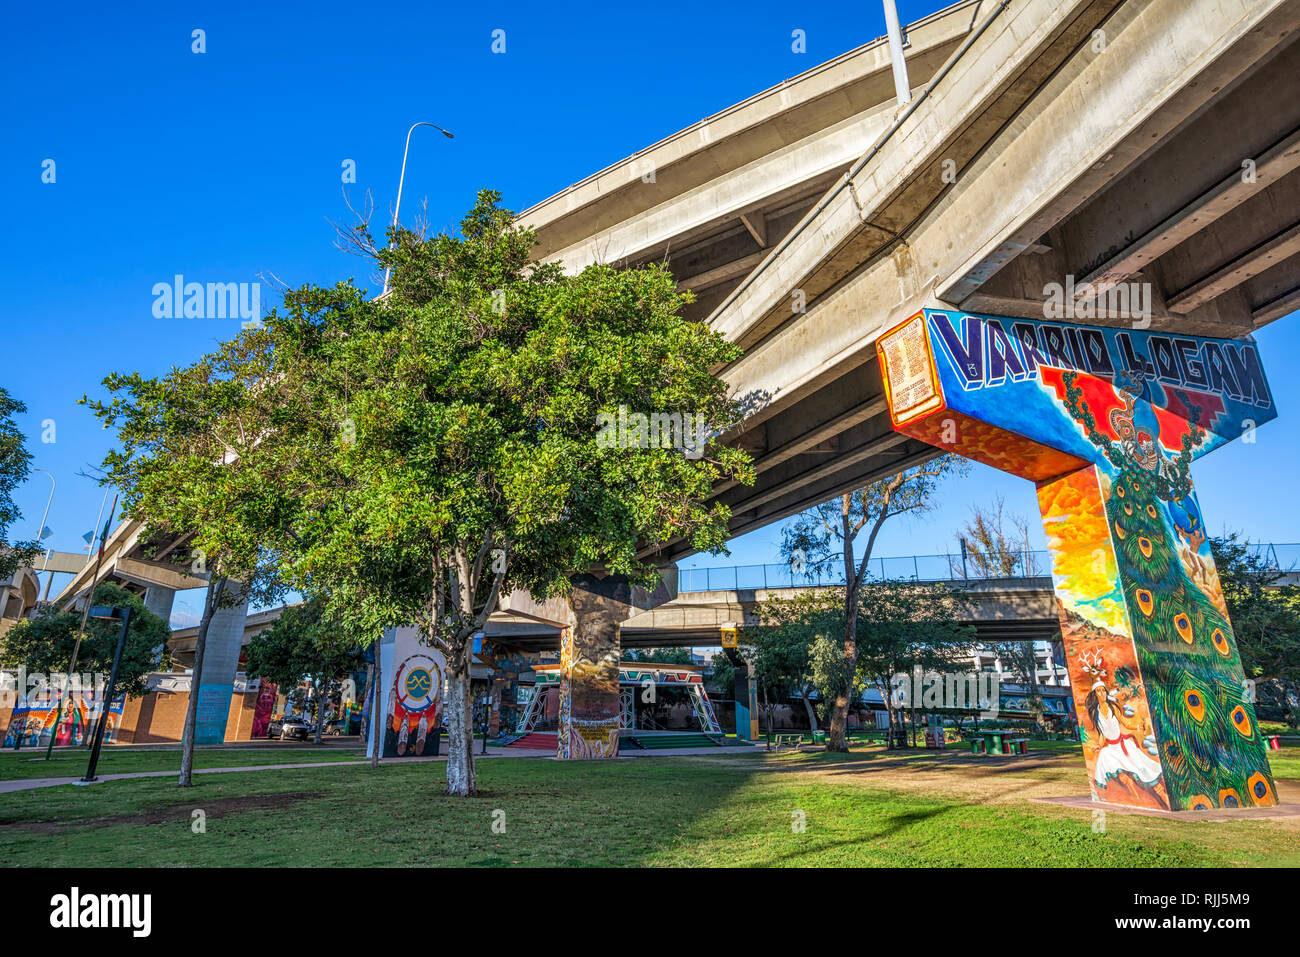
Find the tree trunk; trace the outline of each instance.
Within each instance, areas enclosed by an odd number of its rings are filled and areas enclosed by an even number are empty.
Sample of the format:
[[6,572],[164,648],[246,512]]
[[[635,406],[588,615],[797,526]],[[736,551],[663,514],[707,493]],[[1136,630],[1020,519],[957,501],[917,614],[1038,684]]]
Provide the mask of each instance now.
[[192,787],[192,776],[198,703],[206,640],[211,620],[225,591],[226,580],[222,578],[216,581],[208,598],[196,637],[195,652],[190,692],[187,707],[183,733],[179,787]]
[[[854,607],[846,617],[846,626],[844,646],[844,671],[843,681],[844,689],[836,694],[828,728],[826,751],[846,753],[849,751],[846,736],[848,711],[853,694],[854,680],[857,668],[856,655],[856,608]],[[851,590],[847,601],[856,607],[856,596]]]
[[900,727],[896,718],[896,710],[891,693],[893,685],[891,674],[883,683],[877,679],[877,689],[880,693],[887,713],[888,723],[886,742],[887,750],[896,750],[896,728]]
[[[448,755],[446,764],[447,794],[455,796],[470,796],[477,793],[473,750],[472,698],[471,694],[469,661],[448,662],[447,686],[446,721],[448,732]],[[468,651],[460,657],[468,659]]]
[[799,684],[799,693],[809,719],[811,731],[816,732],[819,730],[815,711],[812,706],[807,693],[807,689],[805,685]]

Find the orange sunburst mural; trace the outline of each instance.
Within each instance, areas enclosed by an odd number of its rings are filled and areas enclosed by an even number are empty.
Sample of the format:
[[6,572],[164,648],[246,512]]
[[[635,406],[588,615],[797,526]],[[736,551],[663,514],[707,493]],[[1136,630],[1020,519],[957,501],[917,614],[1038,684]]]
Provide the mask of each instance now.
[[1055,481],[1040,483],[1036,491],[1051,554],[1057,597],[1074,613],[1113,634],[1130,636],[1123,593],[1118,580],[1118,570],[1103,502],[1103,493],[1096,470],[1090,467],[1069,474]]

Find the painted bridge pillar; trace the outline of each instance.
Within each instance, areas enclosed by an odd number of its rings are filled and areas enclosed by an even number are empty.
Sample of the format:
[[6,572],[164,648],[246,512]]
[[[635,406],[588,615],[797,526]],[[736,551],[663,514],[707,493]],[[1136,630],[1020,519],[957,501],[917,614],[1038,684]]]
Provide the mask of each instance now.
[[194,739],[197,744],[218,744],[224,742],[235,678],[244,636],[248,602],[243,584],[228,579],[222,607],[217,608],[210,619],[205,645],[204,660],[198,688],[190,688],[198,697]]
[[757,704],[757,679],[751,672],[749,663],[736,648],[723,645],[723,651],[733,666],[733,689],[735,704],[735,722],[737,739],[750,741],[757,740],[759,736]]
[[561,631],[561,650],[557,747],[557,757],[561,759],[610,758],[618,755],[620,714],[619,667],[621,652],[620,627],[634,605],[633,589],[626,577],[583,574],[573,578],[569,601],[572,613],[571,625]]
[[1275,788],[1190,473],[1191,460],[1277,416],[1253,342],[1182,336],[1128,328],[1103,328],[926,309],[878,339],[880,365],[894,428],[935,446],[1034,481],[1051,555],[1059,618],[1093,799],[1111,804],[1171,810],[1274,805]]

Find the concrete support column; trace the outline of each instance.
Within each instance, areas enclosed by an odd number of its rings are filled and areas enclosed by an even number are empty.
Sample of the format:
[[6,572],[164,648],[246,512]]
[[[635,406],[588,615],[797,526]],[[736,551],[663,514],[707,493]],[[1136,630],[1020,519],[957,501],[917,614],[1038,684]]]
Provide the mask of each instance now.
[[1107,803],[1172,811],[1276,805],[1275,787],[1190,470],[1191,459],[1247,432],[1277,414],[1254,343],[1143,331],[970,315],[926,309],[880,337],[878,349],[894,429],[949,451],[1034,481],[1053,564],[1053,576],[1066,659],[1092,795]]
[[756,740],[759,736],[757,706],[757,679],[751,675],[748,662],[734,648],[723,648],[734,669],[734,688],[736,735],[739,740]]
[[170,622],[176,590],[159,585],[148,585],[144,595],[144,604],[146,609],[161,618],[166,622]]
[[621,651],[620,628],[632,605],[632,592],[628,580],[620,575],[601,578],[586,574],[574,577],[570,601],[573,623],[562,631],[557,757],[563,759],[617,757],[620,716],[619,669]]
[[206,639],[204,660],[200,686],[196,691],[199,696],[194,741],[199,744],[218,744],[224,742],[235,677],[242,645],[248,608],[248,602],[243,584],[229,579],[225,587],[227,606],[218,608],[211,618]]
[[[1278,801],[1212,556],[1198,556],[1185,566],[1178,536],[1163,521],[1166,504],[1157,499],[1154,475],[1126,469],[1111,478],[1095,465],[1038,485],[1038,497],[1052,555],[1065,653],[1095,801],[1168,810],[1274,805]],[[1200,514],[1193,494],[1180,501],[1180,506]]]

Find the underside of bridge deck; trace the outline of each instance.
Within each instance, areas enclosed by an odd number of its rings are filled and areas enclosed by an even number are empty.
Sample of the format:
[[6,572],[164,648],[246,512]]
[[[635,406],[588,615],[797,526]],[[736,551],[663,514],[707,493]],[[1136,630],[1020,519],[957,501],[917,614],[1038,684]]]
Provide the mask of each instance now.
[[[1056,283],[1064,305],[1095,324],[1132,324],[1209,336],[1239,337],[1300,307],[1300,110],[1294,79],[1300,72],[1300,4],[1263,0],[1202,3],[1182,0],[1023,0],[959,3],[907,28],[913,106],[895,108],[885,41],[869,43],[690,127],[528,209],[520,220],[538,230],[541,254],[576,270],[595,260],[629,265],[662,260],[698,298],[690,310],[745,348],[745,355],[723,373],[748,412],[726,439],[752,451],[759,475],[755,487],[718,486],[714,494],[732,508],[732,531],[740,535],[932,456],[932,447],[891,431],[873,347],[879,334],[924,304],[1012,316],[1059,319],[1046,311]],[[1139,296],[1105,316],[1086,312],[1114,288]],[[654,553],[668,563],[690,552],[678,541]]]

